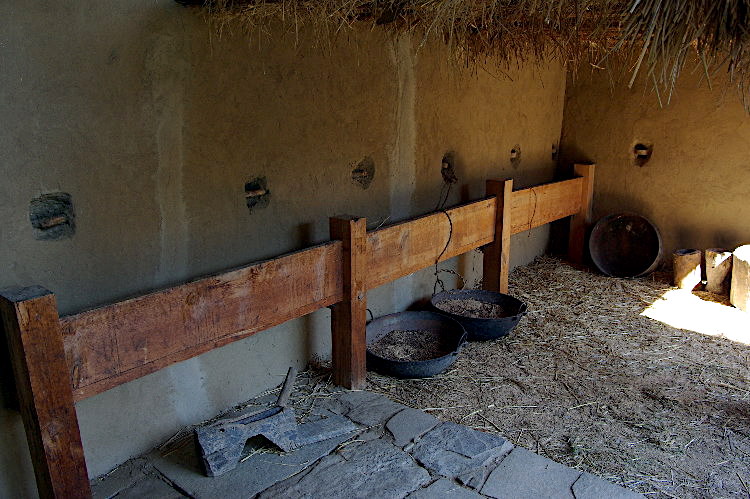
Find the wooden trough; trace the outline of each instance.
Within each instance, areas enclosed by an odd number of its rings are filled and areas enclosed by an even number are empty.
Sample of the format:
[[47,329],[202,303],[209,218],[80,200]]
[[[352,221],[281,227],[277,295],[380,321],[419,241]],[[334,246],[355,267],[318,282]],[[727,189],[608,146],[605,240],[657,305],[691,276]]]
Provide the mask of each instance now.
[[335,383],[351,389],[364,386],[366,370],[365,355],[366,291],[435,264],[452,227],[452,235],[441,261],[484,246],[484,289],[507,293],[511,235],[572,215],[568,254],[572,262],[582,261],[586,228],[590,220],[594,165],[575,165],[576,178],[514,191],[512,180],[488,180],[485,199],[368,232],[365,218],[341,217],[330,218],[331,242],[287,255],[75,315],[59,317],[54,293],[37,286],[0,291],[0,312],[10,354],[20,407],[41,498],[91,497],[89,481],[74,403],[168,366],[327,306],[332,306],[332,358]]

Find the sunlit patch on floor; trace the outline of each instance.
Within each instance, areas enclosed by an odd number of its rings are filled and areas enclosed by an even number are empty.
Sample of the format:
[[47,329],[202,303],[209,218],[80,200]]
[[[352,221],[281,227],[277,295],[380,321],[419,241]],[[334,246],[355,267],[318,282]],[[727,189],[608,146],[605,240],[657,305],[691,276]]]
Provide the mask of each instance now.
[[656,320],[673,327],[711,336],[715,336],[750,345],[750,314],[744,312],[727,304],[716,301],[710,301],[686,290],[673,289],[665,292],[661,297],[643,311],[641,315]]

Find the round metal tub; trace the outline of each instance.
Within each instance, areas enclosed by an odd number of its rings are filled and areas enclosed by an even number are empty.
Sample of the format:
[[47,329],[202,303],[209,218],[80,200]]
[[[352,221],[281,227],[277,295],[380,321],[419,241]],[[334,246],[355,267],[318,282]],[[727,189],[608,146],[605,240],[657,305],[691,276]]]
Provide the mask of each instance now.
[[[466,340],[466,333],[459,323],[447,316],[427,311],[408,311],[380,317],[370,322],[366,328],[366,340],[368,347],[366,355],[368,368],[380,373],[402,378],[421,378],[433,376],[444,371],[453,364]],[[445,341],[446,353],[439,357],[427,360],[411,361],[402,361],[385,358],[374,354],[368,346],[394,330],[428,330],[438,332]]]
[[604,274],[615,277],[638,277],[654,271],[658,265],[662,249],[661,237],[657,228],[647,219],[639,215],[628,213],[608,215],[599,220],[593,228],[589,241],[589,250],[594,264]]
[[[431,300],[432,305],[440,314],[445,314],[459,322],[467,332],[469,341],[480,341],[496,339],[509,334],[516,326],[522,317],[526,314],[527,308],[526,304],[516,298],[506,294],[483,290],[450,290],[437,293]],[[464,300],[471,299],[481,302],[500,305],[507,313],[507,317],[497,318],[475,318],[449,312],[441,308],[441,302],[448,300]]]

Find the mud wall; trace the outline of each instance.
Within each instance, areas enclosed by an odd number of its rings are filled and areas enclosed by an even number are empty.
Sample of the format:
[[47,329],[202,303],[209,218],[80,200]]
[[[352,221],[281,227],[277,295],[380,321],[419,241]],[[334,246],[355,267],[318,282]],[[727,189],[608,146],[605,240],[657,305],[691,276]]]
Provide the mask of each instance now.
[[[664,243],[663,262],[668,262],[672,250],[681,248],[735,247],[750,240],[750,204],[746,201],[750,180],[750,116],[744,110],[735,86],[727,82],[723,71],[713,78],[711,91],[701,69],[693,70],[698,61],[691,61],[680,77],[670,102],[662,92],[662,108],[647,81],[639,80],[630,91],[624,83],[613,82],[605,72],[581,73],[575,82],[570,82],[567,89],[562,148],[563,165],[575,161],[594,161],[597,165],[594,199],[595,218],[615,212],[630,211],[646,216],[659,227]],[[633,149],[639,144],[652,147],[651,158],[641,166],[634,156]]]
[[[43,6],[30,0],[0,3],[0,116],[4,125],[0,130],[0,286],[41,284],[57,293],[60,314],[68,314],[328,240],[328,216],[346,213],[367,217],[371,225],[394,222],[433,210],[440,194],[442,156],[453,151],[458,182],[449,194],[448,205],[483,196],[485,178],[513,176],[518,187],[552,179],[554,165],[550,152],[561,130],[565,79],[562,67],[512,69],[509,76],[448,64],[441,44],[417,48],[419,40],[393,39],[377,31],[347,32],[332,46],[318,48],[303,30],[299,38],[278,36],[259,44],[239,33],[217,36],[196,13],[169,0],[59,2]],[[281,382],[289,363],[303,367],[313,355],[329,356],[329,311],[325,309],[82,401],[77,407],[90,475],[95,476],[146,450],[184,425],[195,423]],[[32,497],[36,493],[19,413],[7,407],[7,396],[0,413],[0,497]],[[30,200],[56,191],[70,194],[75,220],[75,232],[41,240],[30,222]],[[368,301],[375,315],[399,311],[433,293],[434,277],[430,269],[369,292]],[[515,237],[513,263],[524,263],[545,250],[548,231],[540,229]],[[481,254],[473,252],[443,265],[461,272],[471,285],[481,279]],[[260,178],[271,195],[263,202],[248,209],[246,185]],[[364,164],[376,171],[367,190],[351,178],[353,170]],[[511,166],[510,150],[522,146],[522,161]],[[4,372],[0,385],[6,394],[13,384]]]

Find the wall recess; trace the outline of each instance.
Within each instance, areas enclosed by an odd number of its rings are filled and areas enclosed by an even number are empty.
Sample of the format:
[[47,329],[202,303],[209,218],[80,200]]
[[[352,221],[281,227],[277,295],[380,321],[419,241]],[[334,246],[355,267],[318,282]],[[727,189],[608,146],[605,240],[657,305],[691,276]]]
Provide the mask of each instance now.
[[375,164],[372,158],[366,155],[351,171],[351,178],[354,183],[363,189],[367,189],[374,179],[375,173]]
[[34,238],[38,240],[58,240],[72,237],[75,232],[75,217],[71,195],[63,192],[56,192],[42,195],[31,200],[29,207],[29,217],[33,230]]
[[252,214],[254,210],[266,208],[269,205],[271,192],[268,188],[268,183],[266,177],[256,177],[245,183],[245,194],[246,204],[249,211]]
[[510,161],[513,168],[519,168],[521,161],[521,147],[517,144],[511,149],[510,156]]
[[644,166],[651,158],[653,151],[653,145],[644,143],[637,143],[633,148],[634,165],[641,167]]

